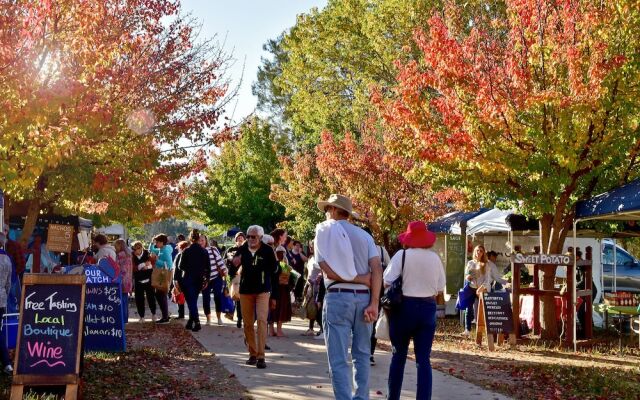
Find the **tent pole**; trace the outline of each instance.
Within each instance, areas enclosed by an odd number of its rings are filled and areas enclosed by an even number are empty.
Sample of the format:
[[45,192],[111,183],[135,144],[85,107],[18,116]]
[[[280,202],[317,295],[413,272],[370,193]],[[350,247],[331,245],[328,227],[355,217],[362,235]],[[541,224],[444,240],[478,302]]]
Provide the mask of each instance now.
[[577,222],[580,220],[574,220],[573,225],[573,247],[574,251],[573,254],[574,261],[573,262],[573,275],[572,296],[571,307],[569,311],[574,315],[572,319],[573,323],[572,329],[573,333],[572,337],[574,352],[577,352],[577,342],[576,337],[577,333],[576,322],[576,318],[575,313],[577,301],[576,296],[577,262]]
[[615,238],[613,238],[613,275],[612,288],[614,293],[617,292],[617,242]]

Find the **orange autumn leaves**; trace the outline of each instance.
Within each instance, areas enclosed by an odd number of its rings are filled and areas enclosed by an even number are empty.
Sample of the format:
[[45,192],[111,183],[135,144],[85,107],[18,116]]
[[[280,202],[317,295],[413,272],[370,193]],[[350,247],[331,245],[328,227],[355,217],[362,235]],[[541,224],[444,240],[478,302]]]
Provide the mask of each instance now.
[[0,1],[0,97],[3,105],[0,114],[0,185],[12,200],[37,201],[60,212],[106,213],[107,218],[146,220],[174,210],[181,198],[181,181],[203,169],[203,155],[187,153],[178,144],[179,140],[203,141],[208,139],[220,114],[227,85],[223,72],[229,58],[215,41],[195,37],[194,20],[180,13],[180,2],[175,0],[89,1],[31,1]]

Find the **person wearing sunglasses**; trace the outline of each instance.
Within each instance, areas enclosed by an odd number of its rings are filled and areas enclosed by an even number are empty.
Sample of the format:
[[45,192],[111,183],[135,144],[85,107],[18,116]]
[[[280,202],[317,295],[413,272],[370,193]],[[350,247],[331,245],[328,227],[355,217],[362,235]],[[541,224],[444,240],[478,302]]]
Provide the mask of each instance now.
[[[244,324],[244,332],[250,356],[246,363],[255,366],[260,369],[266,368],[265,355],[265,346],[267,334],[267,320],[270,303],[270,299],[272,288],[272,277],[278,269],[278,264],[273,249],[261,241],[265,231],[261,226],[253,225],[248,228],[246,237],[247,241],[239,248],[233,259],[233,263],[238,268],[238,273],[241,277],[240,282],[240,299]],[[254,322],[257,316],[257,336],[254,328]]]

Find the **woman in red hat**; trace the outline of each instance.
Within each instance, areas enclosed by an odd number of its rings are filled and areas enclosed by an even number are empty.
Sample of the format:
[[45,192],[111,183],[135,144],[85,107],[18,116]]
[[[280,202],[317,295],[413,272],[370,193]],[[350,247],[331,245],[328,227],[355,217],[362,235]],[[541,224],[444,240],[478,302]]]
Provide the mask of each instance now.
[[444,291],[445,283],[445,274],[442,262],[438,254],[430,249],[436,241],[435,233],[429,232],[425,223],[421,221],[410,222],[406,231],[397,237],[405,249],[396,253],[384,273],[384,284],[389,287],[398,277],[402,276],[403,297],[401,305],[389,315],[389,330],[393,351],[388,380],[388,399],[399,399],[400,397],[409,343],[413,338],[418,379],[416,399],[431,399],[432,385],[432,372],[430,362],[430,354],[436,327],[436,296]]

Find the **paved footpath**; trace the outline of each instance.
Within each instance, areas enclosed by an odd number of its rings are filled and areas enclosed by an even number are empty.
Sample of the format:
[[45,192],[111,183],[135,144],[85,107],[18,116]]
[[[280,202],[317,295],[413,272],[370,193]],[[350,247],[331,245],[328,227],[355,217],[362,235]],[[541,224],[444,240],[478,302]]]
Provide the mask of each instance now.
[[[333,398],[327,363],[324,341],[300,335],[306,330],[308,322],[295,318],[292,322],[285,325],[284,330],[287,337],[268,337],[267,344],[273,349],[266,352],[267,369],[261,370],[244,364],[249,355],[244,344],[242,330],[237,328],[234,322],[224,319],[224,326],[204,326],[200,332],[194,333],[194,337],[209,351],[216,354],[227,370],[234,374],[256,400],[266,399],[270,400],[279,399],[293,400],[300,399],[329,399]],[[466,400],[470,399],[501,400],[509,398],[484,389],[467,382],[434,370],[433,375],[434,384],[432,399],[437,400]],[[371,399],[385,399],[387,377],[391,354],[377,349],[375,357],[377,364],[371,368],[370,391]],[[409,360],[406,365],[402,396],[403,399],[415,398],[416,382],[416,372],[415,363]]]

